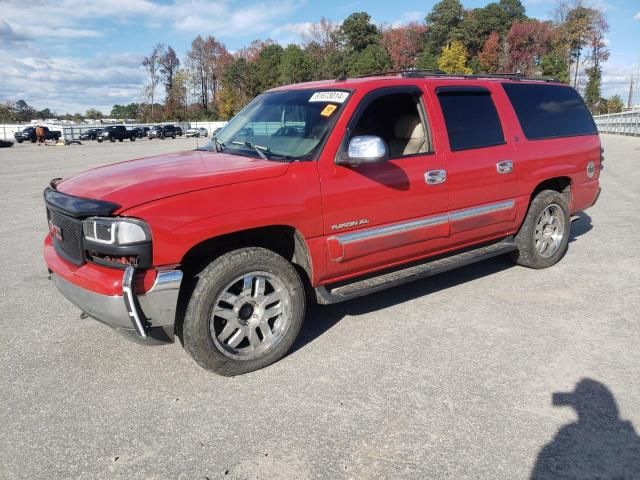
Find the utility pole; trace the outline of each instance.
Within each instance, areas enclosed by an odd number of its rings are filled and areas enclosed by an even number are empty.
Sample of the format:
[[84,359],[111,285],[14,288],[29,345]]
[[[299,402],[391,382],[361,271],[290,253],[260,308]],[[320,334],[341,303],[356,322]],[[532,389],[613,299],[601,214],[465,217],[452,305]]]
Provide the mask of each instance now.
[[633,93],[634,81],[634,77],[635,76],[631,75],[629,90],[629,93],[627,107],[629,110],[632,106]]

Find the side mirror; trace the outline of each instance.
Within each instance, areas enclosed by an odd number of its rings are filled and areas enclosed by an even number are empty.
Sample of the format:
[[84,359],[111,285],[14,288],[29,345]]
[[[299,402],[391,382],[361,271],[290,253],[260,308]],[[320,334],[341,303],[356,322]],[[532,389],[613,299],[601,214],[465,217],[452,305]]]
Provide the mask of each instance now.
[[350,141],[346,158],[343,158],[338,161],[338,164],[355,166],[359,165],[379,162],[384,161],[388,158],[388,151],[385,141],[380,137],[371,135],[355,136]]

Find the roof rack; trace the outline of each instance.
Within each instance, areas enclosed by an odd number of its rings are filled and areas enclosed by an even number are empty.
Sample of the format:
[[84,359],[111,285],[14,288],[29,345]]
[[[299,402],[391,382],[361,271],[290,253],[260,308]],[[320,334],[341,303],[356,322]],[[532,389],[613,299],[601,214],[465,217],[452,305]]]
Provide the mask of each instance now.
[[[383,76],[398,75],[404,78],[418,78],[441,77],[452,77],[466,79],[493,79],[522,80],[529,80],[549,82],[561,82],[558,79],[549,77],[539,76],[525,76],[518,72],[506,73],[476,74],[450,74],[438,69],[404,69],[402,70],[395,70],[362,75],[354,78],[365,78],[379,76]],[[347,79],[344,77],[340,77],[338,81]]]

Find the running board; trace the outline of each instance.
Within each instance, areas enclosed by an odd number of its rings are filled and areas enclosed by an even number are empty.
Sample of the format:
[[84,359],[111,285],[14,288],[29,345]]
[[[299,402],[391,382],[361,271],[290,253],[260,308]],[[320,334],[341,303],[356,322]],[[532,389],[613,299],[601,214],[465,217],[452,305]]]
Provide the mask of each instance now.
[[352,299],[441,273],[517,250],[512,236],[501,241],[430,260],[422,263],[369,277],[346,284],[342,283],[338,284],[316,287],[315,292],[318,303],[326,305],[340,302]]

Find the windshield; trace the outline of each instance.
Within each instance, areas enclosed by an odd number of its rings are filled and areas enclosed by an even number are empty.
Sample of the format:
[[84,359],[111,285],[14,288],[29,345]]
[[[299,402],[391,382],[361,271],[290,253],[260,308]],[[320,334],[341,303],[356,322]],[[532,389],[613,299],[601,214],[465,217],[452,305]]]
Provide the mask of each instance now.
[[322,141],[328,133],[338,115],[341,106],[347,99],[349,92],[341,90],[312,89],[270,92],[262,94],[257,97],[243,109],[202,149],[242,155],[257,156],[271,160],[291,160],[312,158]]

